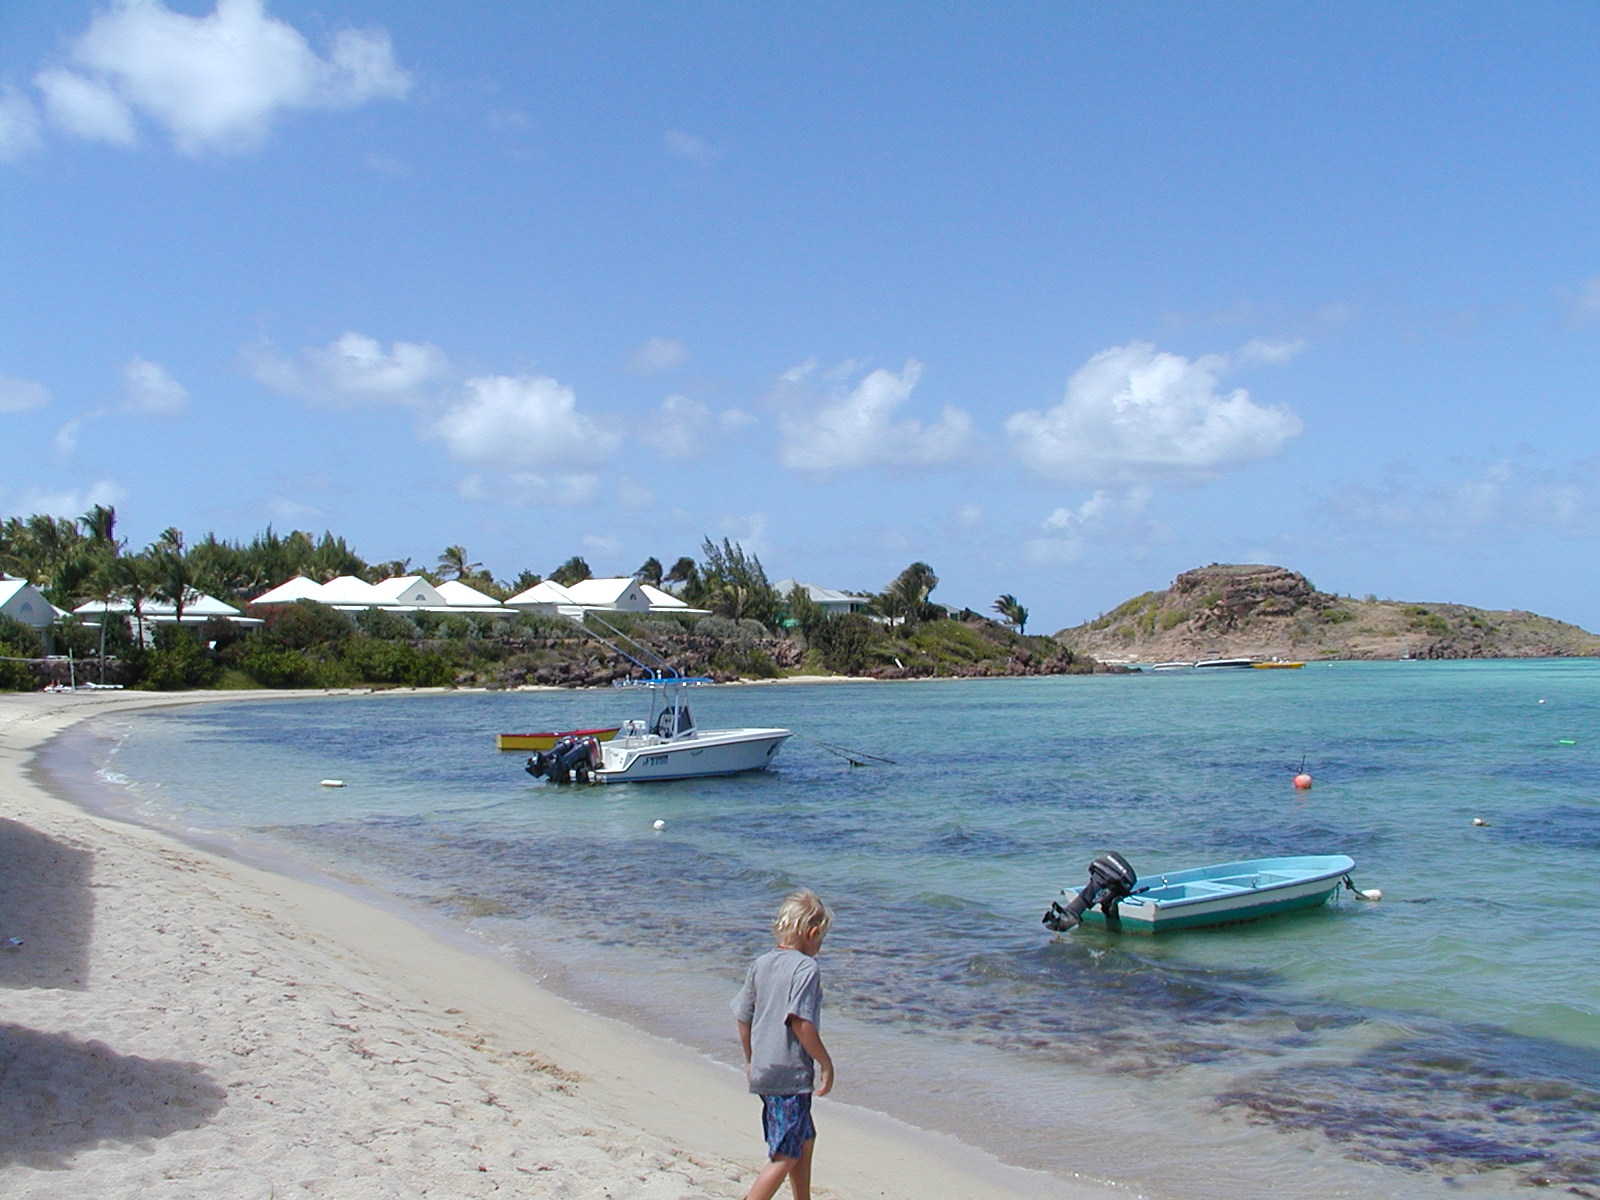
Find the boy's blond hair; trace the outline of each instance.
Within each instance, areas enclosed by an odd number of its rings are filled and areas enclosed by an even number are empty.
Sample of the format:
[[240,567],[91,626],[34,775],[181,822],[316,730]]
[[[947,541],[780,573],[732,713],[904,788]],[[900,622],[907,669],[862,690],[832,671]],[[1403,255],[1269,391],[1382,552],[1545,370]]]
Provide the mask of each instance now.
[[780,945],[793,940],[812,930],[817,930],[825,934],[831,926],[833,914],[823,901],[813,892],[808,889],[801,889],[790,894],[780,905],[772,926],[775,939]]

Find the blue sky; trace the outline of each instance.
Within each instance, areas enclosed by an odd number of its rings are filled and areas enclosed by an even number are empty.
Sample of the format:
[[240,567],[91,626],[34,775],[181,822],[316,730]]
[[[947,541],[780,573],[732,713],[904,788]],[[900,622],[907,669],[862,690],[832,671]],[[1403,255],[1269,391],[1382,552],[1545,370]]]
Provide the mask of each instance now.
[[1333,592],[1533,610],[1600,630],[1594,556],[1600,529],[1599,7],[1592,4],[877,4],[131,3],[2,0],[0,31],[0,516],[116,504],[122,534],[141,546],[168,526],[243,540],[269,526],[340,532],[364,557],[430,566],[455,542],[502,579],[583,555],[602,576],[698,552],[703,537],[736,539],[778,577],[878,590],[914,559],[939,573],[935,600],[987,610],[1001,592],[1018,596],[1039,631],[1075,624],[1206,562],[1277,562]]

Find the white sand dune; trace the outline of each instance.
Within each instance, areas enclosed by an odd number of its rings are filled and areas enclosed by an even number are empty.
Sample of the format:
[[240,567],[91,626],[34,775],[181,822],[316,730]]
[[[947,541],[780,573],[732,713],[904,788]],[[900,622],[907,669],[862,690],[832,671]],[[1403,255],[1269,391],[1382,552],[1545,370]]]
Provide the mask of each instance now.
[[[227,695],[74,694],[0,695],[0,943],[20,936],[22,946],[0,949],[0,1191],[11,1200],[151,1200],[528,1196],[657,1200],[740,1196],[762,1158],[758,1112],[737,1074],[677,1045],[568,1005],[497,959],[443,941],[397,916],[334,891],[254,869],[151,831],[87,813],[41,789],[25,769],[34,749],[69,724],[106,711],[231,698]],[[1129,1197],[1129,1190],[1011,1170],[974,1150],[828,1099],[818,1103],[817,1194],[839,1198]],[[849,1047],[836,1047],[847,1090]]]

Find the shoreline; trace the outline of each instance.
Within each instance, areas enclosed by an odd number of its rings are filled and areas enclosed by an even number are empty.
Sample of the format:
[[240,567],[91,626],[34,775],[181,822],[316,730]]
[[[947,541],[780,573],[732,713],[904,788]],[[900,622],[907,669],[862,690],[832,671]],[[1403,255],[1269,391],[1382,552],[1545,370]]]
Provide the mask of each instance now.
[[[756,1109],[736,1073],[687,1048],[569,1004],[488,951],[476,951],[357,897],[195,846],[144,826],[94,814],[46,790],[29,768],[36,751],[68,727],[113,712],[193,704],[391,693],[313,691],[0,694],[0,939],[22,937],[23,945],[0,956],[0,1059],[16,1098],[0,1146],[0,1177],[11,1197],[88,1197],[528,1195],[740,1197],[762,1160]],[[982,1200],[1129,1198],[1133,1189],[1013,1168],[974,1148],[830,1098],[819,1104],[818,1194],[897,1200],[940,1193]]]

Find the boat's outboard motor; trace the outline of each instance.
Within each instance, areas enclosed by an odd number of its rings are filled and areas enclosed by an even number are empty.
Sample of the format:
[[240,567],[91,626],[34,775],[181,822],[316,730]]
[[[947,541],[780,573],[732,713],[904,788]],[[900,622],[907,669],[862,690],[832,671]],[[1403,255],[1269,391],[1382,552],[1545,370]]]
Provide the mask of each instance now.
[[1063,932],[1080,925],[1083,912],[1097,904],[1108,918],[1115,918],[1118,901],[1131,893],[1137,881],[1136,873],[1126,859],[1116,852],[1109,852],[1089,864],[1089,884],[1064,906],[1054,901],[1041,922],[1053,930]]
[[562,737],[556,741],[549,751],[538,753],[528,759],[524,770],[536,778],[546,778],[554,783],[589,782],[592,773],[599,764],[598,746],[591,737]]

